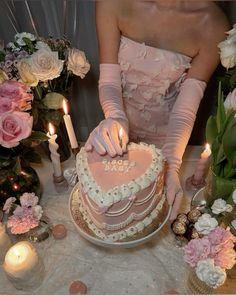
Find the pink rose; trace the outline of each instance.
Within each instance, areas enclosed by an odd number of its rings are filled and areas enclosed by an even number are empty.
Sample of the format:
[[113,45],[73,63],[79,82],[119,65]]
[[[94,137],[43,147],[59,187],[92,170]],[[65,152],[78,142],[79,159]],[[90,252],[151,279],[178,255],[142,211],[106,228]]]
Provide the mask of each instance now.
[[10,100],[6,97],[4,97],[0,96],[0,115],[4,113],[12,111],[17,110],[17,105],[14,101]]
[[203,237],[205,238],[198,239],[194,239],[189,242],[184,248],[184,260],[192,267],[196,267],[198,262],[201,260],[207,259],[209,257],[211,249],[211,245],[209,240],[207,239],[209,238]]
[[35,194],[36,193],[24,193],[20,198],[21,207],[22,206],[27,207],[32,207],[37,205],[39,199],[38,198]]
[[31,132],[32,132],[33,118],[29,113],[15,111],[11,113],[5,113],[1,115],[0,116],[0,145],[1,145],[7,148],[11,148],[16,146],[19,145],[20,141],[30,136]]
[[217,254],[214,258],[215,264],[215,265],[219,266],[224,269],[229,269],[233,268],[233,267],[236,263],[236,253],[233,248],[225,248],[227,249],[223,249],[219,252]]
[[30,92],[30,88],[25,85],[25,84],[12,80],[7,80],[0,84],[0,97],[4,97],[17,104],[18,108],[18,110],[26,110],[30,109],[30,103],[32,100],[33,96]]

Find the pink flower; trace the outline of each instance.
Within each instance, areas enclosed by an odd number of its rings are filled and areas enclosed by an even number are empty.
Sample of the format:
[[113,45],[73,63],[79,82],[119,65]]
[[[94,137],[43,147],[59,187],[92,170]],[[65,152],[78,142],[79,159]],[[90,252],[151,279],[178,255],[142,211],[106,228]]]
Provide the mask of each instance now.
[[14,101],[10,100],[6,97],[4,97],[0,96],[0,115],[4,113],[12,111],[17,110],[17,105]]
[[36,193],[24,193],[20,198],[21,207],[22,206],[27,207],[32,207],[37,205],[39,199],[38,198],[35,194]]
[[194,239],[189,242],[184,248],[184,260],[192,267],[196,267],[198,262],[201,260],[203,260],[209,257],[211,250],[211,245],[209,240],[207,239],[209,238],[203,237],[205,238],[198,239]]
[[234,243],[236,243],[236,237],[232,235],[230,231],[218,226],[208,235],[208,238],[210,242],[212,245],[212,251],[211,251],[213,255],[218,252],[222,250],[220,249],[227,248],[232,248],[234,247]]
[[15,146],[19,145],[20,141],[25,138],[29,137],[32,131],[33,119],[32,115],[31,117],[28,113],[15,111],[11,113],[7,113],[0,115],[0,145],[1,145],[7,148],[15,147]]
[[4,211],[8,214],[10,209],[12,205],[16,200],[16,198],[15,197],[11,197],[7,199],[4,205],[3,210]]
[[22,209],[21,214],[15,214],[15,210],[13,215],[9,217],[7,224],[8,228],[10,228],[12,233],[15,234],[20,234],[28,232],[29,230],[38,226],[39,224],[39,220],[34,216],[34,212],[32,208],[28,208],[24,207],[25,208],[18,207]]
[[229,269],[233,268],[233,267],[236,263],[236,253],[233,248],[224,248],[226,249],[222,249],[219,253],[218,251],[217,255],[214,257],[215,265],[219,266],[224,269]]
[[18,108],[18,110],[26,110],[30,109],[30,102],[32,101],[33,97],[31,93],[29,93],[31,89],[24,84],[20,82],[12,80],[7,80],[0,84],[0,97],[4,97],[13,102],[17,104]]

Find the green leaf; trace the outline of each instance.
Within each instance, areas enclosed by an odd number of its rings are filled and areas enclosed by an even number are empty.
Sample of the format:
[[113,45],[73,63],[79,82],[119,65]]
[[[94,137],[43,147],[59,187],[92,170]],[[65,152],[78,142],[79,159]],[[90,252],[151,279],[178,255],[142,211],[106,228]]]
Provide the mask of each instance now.
[[46,122],[51,122],[53,125],[58,126],[59,126],[60,122],[62,121],[63,115],[62,116],[61,112],[54,110],[56,111],[50,111],[44,114],[44,118]]
[[55,92],[51,92],[47,94],[43,100],[44,105],[45,105],[50,109],[52,109],[57,110],[62,108],[62,103],[64,99],[67,99],[64,96],[59,93]]
[[31,135],[28,139],[30,139],[32,141],[47,141],[49,139],[47,135],[43,132],[39,131],[33,131]]
[[229,123],[225,132],[222,138],[222,141],[224,152],[231,166],[234,167],[236,163],[235,164],[236,146],[236,118],[233,118]]
[[218,105],[216,117],[217,126],[218,132],[221,132],[222,129],[225,121],[226,119],[226,115],[224,105],[224,98],[223,93],[221,89],[221,82],[219,83],[218,94]]
[[206,127],[206,139],[208,143],[212,145],[214,141],[218,134],[217,125],[217,123],[215,117],[211,116],[210,116],[207,122]]
[[24,41],[26,45],[30,50],[31,51],[33,52],[36,51],[36,50],[31,40],[25,37],[23,37],[23,41]]
[[5,60],[5,53],[2,51],[0,51],[0,62],[4,62]]

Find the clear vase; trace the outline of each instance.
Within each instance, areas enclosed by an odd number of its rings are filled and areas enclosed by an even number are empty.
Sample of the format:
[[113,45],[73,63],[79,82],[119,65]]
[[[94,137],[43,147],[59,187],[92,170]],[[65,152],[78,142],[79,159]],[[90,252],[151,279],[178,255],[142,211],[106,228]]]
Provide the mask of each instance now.
[[215,293],[215,289],[209,286],[198,278],[194,270],[190,270],[187,277],[186,288],[186,292],[189,294],[211,294]]
[[14,197],[18,200],[22,194],[26,192],[32,193],[33,192],[40,198],[42,191],[39,178],[35,170],[31,166],[26,163],[21,160],[23,159],[17,159],[20,161],[20,165],[21,169],[17,172],[13,167],[15,165],[11,165],[0,170],[0,207],[4,205],[5,201],[10,197]]
[[229,179],[223,178],[215,174],[212,170],[213,169],[209,169],[209,171],[206,182],[207,182],[206,187],[206,191],[205,189],[210,204],[214,202],[215,199],[222,198],[226,200],[229,198],[232,193],[236,188],[236,179]]

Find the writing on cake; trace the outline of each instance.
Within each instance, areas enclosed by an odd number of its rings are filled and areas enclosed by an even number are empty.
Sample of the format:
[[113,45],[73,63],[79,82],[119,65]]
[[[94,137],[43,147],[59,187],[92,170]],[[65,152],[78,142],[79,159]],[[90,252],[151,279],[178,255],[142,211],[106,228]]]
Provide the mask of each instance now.
[[120,172],[124,173],[128,173],[130,170],[131,169],[136,166],[136,162],[135,161],[123,160],[121,159],[117,160],[115,159],[111,160],[103,159],[102,162],[104,166],[104,170],[107,171]]

